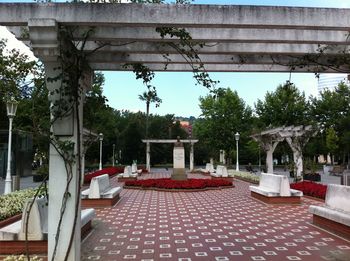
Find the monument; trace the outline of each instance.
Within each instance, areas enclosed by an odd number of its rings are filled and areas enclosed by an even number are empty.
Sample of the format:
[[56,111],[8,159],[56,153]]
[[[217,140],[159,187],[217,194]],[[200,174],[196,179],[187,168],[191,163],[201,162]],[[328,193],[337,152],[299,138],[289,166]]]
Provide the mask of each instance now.
[[180,138],[178,135],[177,140],[174,145],[173,154],[173,172],[171,178],[171,179],[176,180],[187,180],[187,177],[185,169],[185,154],[183,144],[184,143],[180,142]]

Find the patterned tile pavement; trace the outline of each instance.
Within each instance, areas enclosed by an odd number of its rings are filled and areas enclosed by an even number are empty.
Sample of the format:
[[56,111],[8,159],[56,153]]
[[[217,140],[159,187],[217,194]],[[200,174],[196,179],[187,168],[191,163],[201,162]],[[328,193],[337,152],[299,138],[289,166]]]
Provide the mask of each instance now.
[[[261,203],[250,197],[249,184],[241,181],[235,181],[235,188],[198,192],[164,192],[124,189],[121,195],[121,199],[114,207],[97,209],[97,216],[93,223],[95,228],[88,238],[82,243],[82,260],[176,260],[180,261],[199,260],[296,260],[350,260],[350,242],[344,240],[313,226],[311,222],[311,216],[307,211],[309,205],[323,203],[309,199],[303,199],[302,205],[298,206],[285,205],[271,206]],[[146,177],[168,177],[170,172],[166,173],[146,174]],[[112,182],[118,184],[115,177]],[[198,174],[191,177],[199,177]]]

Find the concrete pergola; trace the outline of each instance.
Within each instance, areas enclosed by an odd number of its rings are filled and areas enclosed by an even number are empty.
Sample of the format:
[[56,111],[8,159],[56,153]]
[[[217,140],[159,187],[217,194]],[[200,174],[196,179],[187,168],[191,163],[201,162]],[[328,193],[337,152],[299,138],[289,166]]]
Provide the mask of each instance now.
[[[167,62],[167,71],[192,71],[192,67],[172,48],[165,43],[178,40],[167,38],[163,39],[154,31],[157,26],[186,28],[194,40],[206,44],[197,51],[207,71],[232,72],[238,71],[251,72],[290,72],[289,66],[280,65],[306,54],[316,54],[320,45],[332,45],[336,48],[329,50],[329,55],[333,55],[348,45],[347,36],[350,25],[350,9],[251,6],[189,5],[123,4],[50,3],[30,4],[0,3],[0,25],[5,25],[21,40],[28,44],[36,55],[44,64],[47,78],[57,76],[60,67],[59,52],[58,29],[62,26],[73,29],[72,42],[79,48],[83,33],[93,27],[93,32],[86,43],[84,51],[92,54],[87,57],[90,69],[86,69],[83,85],[88,89],[92,82],[88,80],[94,70],[127,70],[122,66],[126,63],[142,63],[157,71],[163,71]],[[60,208],[66,182],[64,178],[65,168],[63,160],[51,144],[50,151],[50,159],[48,249],[48,260],[52,258],[57,227],[60,220]],[[69,244],[69,239],[73,230],[74,238],[69,254],[68,260],[80,260],[80,219],[74,224],[75,210],[80,201],[78,175],[78,167],[74,166],[77,170],[69,187],[70,195],[62,221],[61,235],[58,241],[56,260],[63,260]],[[67,140],[77,144],[78,139],[82,139],[81,133],[77,133],[77,122],[73,115],[69,115],[52,126],[53,134],[61,140]],[[60,81],[47,81],[47,86],[51,94],[49,98],[52,102],[57,98],[53,93],[60,88]],[[299,67],[295,71],[309,71],[313,68]],[[163,53],[169,53],[170,60],[165,60]],[[79,109],[82,120],[83,102]]]
[[301,177],[303,170],[303,161],[302,150],[308,141],[311,136],[315,134],[315,131],[311,125],[305,126],[299,125],[301,126],[295,126],[281,127],[268,130],[262,132],[251,136],[255,141],[259,142],[266,153],[266,164],[268,173],[273,173],[273,153],[279,142],[286,140],[288,144],[292,150],[293,154],[293,158],[296,168],[296,177]]
[[[175,143],[178,141],[175,139],[145,139],[141,141],[144,143],[146,143],[146,168],[149,172],[150,170],[150,158],[151,160],[150,153],[150,144],[153,143]],[[181,139],[180,142],[185,143],[189,143],[190,145],[190,171],[193,171],[194,167],[194,144],[198,142],[198,140],[196,139]]]

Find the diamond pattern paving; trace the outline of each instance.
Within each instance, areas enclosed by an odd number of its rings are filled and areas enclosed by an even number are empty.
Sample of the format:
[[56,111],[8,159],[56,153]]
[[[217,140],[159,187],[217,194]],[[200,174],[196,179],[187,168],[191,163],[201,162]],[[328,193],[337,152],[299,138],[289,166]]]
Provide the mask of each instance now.
[[[311,216],[307,211],[309,204],[323,204],[320,202],[305,198],[300,206],[283,205],[271,206],[261,203],[250,197],[249,184],[241,181],[235,181],[235,188],[197,192],[161,192],[146,190],[138,190],[124,189],[121,195],[121,199],[117,205],[111,208],[96,209],[97,216],[94,222],[95,228],[90,236],[82,244],[82,260],[180,260],[184,261],[195,260],[330,260],[350,260],[350,243],[344,240],[311,225]],[[157,173],[145,175],[148,177],[167,177],[169,173]],[[116,177],[112,183],[117,184]],[[191,175],[197,179],[199,175]]]

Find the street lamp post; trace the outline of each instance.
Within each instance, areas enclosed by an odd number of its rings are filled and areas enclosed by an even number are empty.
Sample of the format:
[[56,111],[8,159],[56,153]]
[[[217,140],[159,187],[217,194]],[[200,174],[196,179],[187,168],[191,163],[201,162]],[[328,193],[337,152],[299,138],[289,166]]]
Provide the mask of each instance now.
[[7,109],[7,115],[9,118],[9,128],[8,147],[7,167],[7,169],[5,183],[5,187],[4,194],[12,193],[10,192],[12,191],[11,184],[12,183],[11,176],[11,155],[12,135],[12,126],[13,118],[15,117],[18,103],[14,98],[12,98],[6,103]]
[[99,166],[99,170],[103,169],[102,168],[102,149],[103,135],[102,133],[99,133],[98,137],[99,135],[100,147],[100,157]]
[[239,171],[239,150],[238,143],[240,136],[241,135],[237,132],[235,135],[236,145],[236,152],[237,150],[236,157],[236,171]]
[[113,155],[112,159],[113,161],[112,165],[114,168],[115,164],[115,144],[113,144]]

